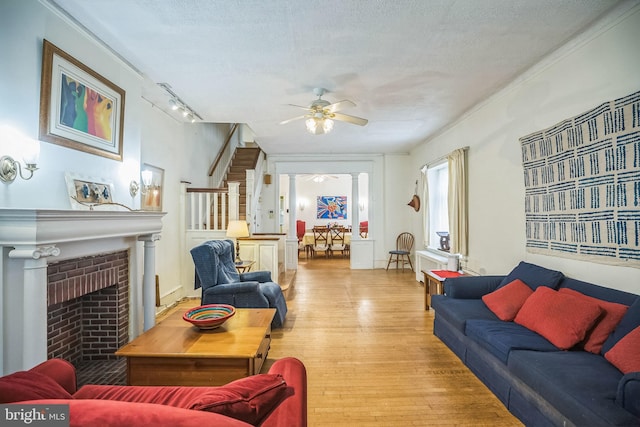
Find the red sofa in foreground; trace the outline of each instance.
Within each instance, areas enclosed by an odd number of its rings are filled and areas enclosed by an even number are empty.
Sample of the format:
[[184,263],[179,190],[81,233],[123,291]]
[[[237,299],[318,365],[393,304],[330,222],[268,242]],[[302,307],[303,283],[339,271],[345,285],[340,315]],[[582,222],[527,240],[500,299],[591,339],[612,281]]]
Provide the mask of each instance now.
[[105,427],[181,426],[190,427],[217,426],[306,427],[307,420],[306,370],[302,362],[294,358],[285,358],[274,362],[268,373],[247,377],[219,387],[136,386],[86,385],[76,391],[76,374],[73,365],[61,359],[51,359],[27,371],[18,372],[0,378],[0,404],[13,403],[22,405],[37,404],[69,404],[70,426],[99,425]]

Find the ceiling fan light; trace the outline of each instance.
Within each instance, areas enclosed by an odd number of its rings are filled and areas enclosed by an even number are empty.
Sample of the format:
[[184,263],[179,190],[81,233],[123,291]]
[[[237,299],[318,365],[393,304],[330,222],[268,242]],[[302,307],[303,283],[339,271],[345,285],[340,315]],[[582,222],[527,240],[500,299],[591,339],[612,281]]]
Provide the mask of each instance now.
[[332,130],[334,125],[333,120],[329,119],[325,119],[312,117],[305,120],[306,127],[308,132],[312,134],[317,135],[328,133]]
[[334,124],[333,120],[329,119],[324,119],[322,125],[324,133],[328,133],[332,131],[334,126]]
[[317,119],[313,118],[308,118],[305,122],[306,128],[309,133],[316,134],[318,127]]

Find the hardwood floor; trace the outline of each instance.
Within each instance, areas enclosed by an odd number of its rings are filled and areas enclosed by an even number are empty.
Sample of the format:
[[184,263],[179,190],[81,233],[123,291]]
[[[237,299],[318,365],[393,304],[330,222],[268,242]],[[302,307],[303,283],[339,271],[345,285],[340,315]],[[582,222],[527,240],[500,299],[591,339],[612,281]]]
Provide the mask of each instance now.
[[309,426],[523,426],[432,332],[434,312],[424,310],[424,289],[409,270],[349,270],[348,260],[316,258],[308,261],[302,258],[293,289],[289,289],[288,302],[289,310],[284,328],[273,332],[269,359],[263,368],[264,373],[274,360],[288,356],[295,356],[304,362],[308,373],[308,410]]

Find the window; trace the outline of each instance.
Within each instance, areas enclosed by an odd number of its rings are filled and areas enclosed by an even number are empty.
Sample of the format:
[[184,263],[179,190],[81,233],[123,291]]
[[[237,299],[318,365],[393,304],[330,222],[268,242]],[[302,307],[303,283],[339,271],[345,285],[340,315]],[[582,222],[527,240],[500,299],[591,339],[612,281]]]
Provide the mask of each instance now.
[[439,233],[445,232],[449,233],[448,194],[448,162],[445,160],[427,168],[428,202],[428,211],[426,217],[426,230],[429,230],[428,236],[426,240],[427,246],[433,249],[441,249]]
[[423,214],[424,222],[424,246],[433,249],[440,249],[441,234],[445,232],[449,234],[448,248],[451,253],[460,254],[464,256],[468,256],[468,240],[467,153],[468,147],[464,147],[455,150],[441,160],[423,166],[421,171],[423,198],[426,204]]

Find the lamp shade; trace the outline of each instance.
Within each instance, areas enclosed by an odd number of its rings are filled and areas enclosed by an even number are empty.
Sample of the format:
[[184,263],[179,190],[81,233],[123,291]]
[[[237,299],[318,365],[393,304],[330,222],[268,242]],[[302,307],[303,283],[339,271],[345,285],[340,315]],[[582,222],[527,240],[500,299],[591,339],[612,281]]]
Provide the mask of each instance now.
[[250,235],[246,221],[240,220],[233,220],[229,222],[226,234],[227,237],[232,237],[236,238],[241,237],[247,237]]

